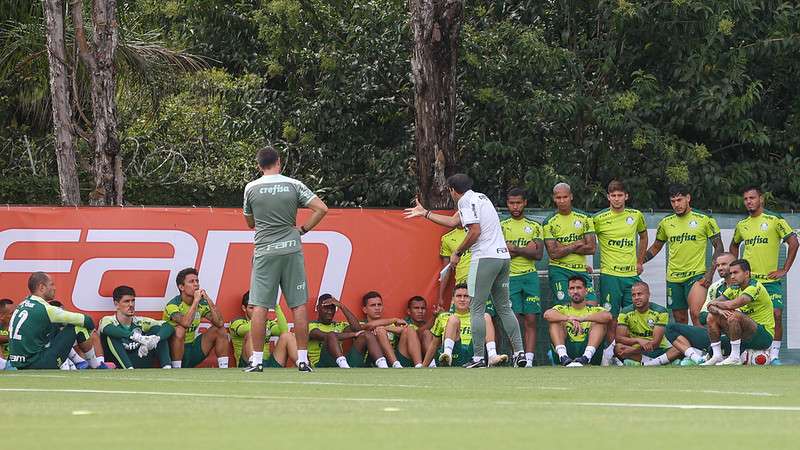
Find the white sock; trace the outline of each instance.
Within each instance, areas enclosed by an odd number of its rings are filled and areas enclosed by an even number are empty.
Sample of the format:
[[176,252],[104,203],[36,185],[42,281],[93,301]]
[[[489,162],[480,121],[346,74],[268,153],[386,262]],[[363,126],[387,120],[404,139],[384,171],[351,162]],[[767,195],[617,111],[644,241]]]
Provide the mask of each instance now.
[[532,364],[534,360],[534,353],[532,352],[526,352],[525,354],[526,362]]
[[164,366],[163,365],[162,369],[172,369],[172,366],[169,364]]
[[486,343],[487,352],[487,356],[488,358],[492,358],[497,356],[496,347],[496,343],[492,341]]
[[251,356],[250,360],[251,366],[255,366],[259,364],[263,364],[263,351],[259,352],[254,351]]
[[4,370],[7,364],[7,360],[3,359],[4,358],[0,357],[0,371]]
[[431,363],[427,366],[430,368],[435,368],[437,367],[436,362],[435,360],[431,360]]
[[416,368],[423,368],[423,366],[420,362],[420,364],[417,364],[413,367]]
[[375,361],[375,365],[379,368],[384,368],[382,369],[388,368],[388,364],[386,359],[385,357],[381,357]]
[[555,347],[555,349],[559,358],[565,356],[567,356],[567,351],[565,345],[559,345]]
[[86,360],[79,355],[74,349],[70,350],[68,357],[72,362],[76,364],[81,362],[85,362]]
[[722,356],[721,346],[721,342],[713,342],[711,343],[712,353],[712,358],[719,358],[721,359],[723,355]]
[[97,356],[96,358],[100,366],[101,365],[105,363],[105,359],[104,356]]
[[772,343],[770,347],[770,360],[779,358],[779,356],[781,345],[781,341],[779,340],[777,341],[772,341]]
[[614,339],[611,342],[603,351],[604,356],[609,357],[613,357],[615,347],[616,343]]
[[684,353],[684,355],[694,362],[699,362],[702,358],[702,353],[697,349],[693,347],[689,347]]
[[741,339],[737,339],[739,340],[734,340],[730,341],[731,350],[730,357],[733,358],[741,358],[740,345],[741,347]]
[[398,361],[396,361],[392,364],[392,368],[397,368],[395,369],[403,368],[402,364]]
[[656,358],[651,359],[647,362],[643,362],[643,365],[647,366],[651,366],[666,365],[670,363],[669,359],[665,353]]
[[345,357],[343,356],[341,356],[336,358],[336,364],[341,368],[350,368],[350,367]]
[[452,355],[453,348],[454,348],[455,341],[451,339],[447,338],[444,341],[444,349],[443,353],[445,353],[449,355]]
[[583,357],[584,355],[587,359],[591,360],[594,355],[596,351],[596,348],[592,346],[587,346],[584,352]]
[[85,352],[86,359],[89,363],[90,367],[94,369],[95,368],[99,367],[100,363],[97,359],[95,352],[95,351],[92,347],[89,351]]
[[641,357],[641,361],[640,362],[644,365],[649,362],[655,359],[646,355],[642,355]]
[[171,367],[178,369],[176,368],[181,368],[182,362],[181,360],[176,360],[178,361],[172,361],[171,365],[173,366]]
[[309,363],[308,358],[308,353],[307,349],[301,349],[303,350],[298,349],[297,352],[298,356],[297,363],[305,362],[307,364]]
[[218,362],[218,367],[223,369],[228,368],[229,361],[229,357],[225,356],[227,357],[219,357],[217,358]]

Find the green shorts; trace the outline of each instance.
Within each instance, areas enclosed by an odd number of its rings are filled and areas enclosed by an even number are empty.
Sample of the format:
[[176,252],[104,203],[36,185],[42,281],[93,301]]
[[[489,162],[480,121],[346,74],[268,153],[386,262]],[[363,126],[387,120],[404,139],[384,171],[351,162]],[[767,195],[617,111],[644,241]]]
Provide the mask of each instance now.
[[704,274],[699,274],[681,282],[675,282],[667,281],[667,308],[671,310],[684,310],[688,309],[688,296],[694,283],[702,279]]
[[666,353],[667,349],[663,348],[658,348],[654,350],[647,352],[642,352],[642,355],[654,359],[659,357],[665,353]]
[[766,283],[762,283],[770,297],[772,301],[774,309],[778,309],[782,310],[784,307],[783,279],[777,281]]
[[747,340],[742,340],[741,347],[743,349],[763,350],[769,348],[773,340],[773,336],[768,332],[764,326],[759,324],[754,335]]
[[[461,341],[456,341],[454,345],[452,356],[452,366],[455,367],[461,366],[471,361],[474,354],[472,344],[462,344]],[[443,353],[443,347],[440,347],[436,354],[437,361],[439,356]]]
[[187,368],[191,368],[196,366],[202,362],[206,358],[207,354],[202,352],[202,342],[203,334],[198,334],[194,341],[189,343],[184,343],[184,354],[182,360],[182,367]]
[[581,276],[586,282],[587,289],[588,293],[586,297],[586,301],[591,302],[597,302],[597,297],[595,293],[591,276],[586,272],[579,272],[552,265],[548,267],[548,278],[551,291],[553,304],[565,304],[569,303],[568,285],[568,279],[573,276]]
[[641,281],[640,276],[632,276],[626,277],[602,274],[601,273],[599,281],[600,304],[616,318],[622,309],[632,304],[631,289],[635,283]]
[[[565,346],[567,351],[567,355],[572,359],[582,356],[584,353],[588,344],[588,339],[583,341],[571,341],[568,337],[565,342]],[[602,347],[595,352],[595,353],[590,362],[593,365],[600,365],[602,360]],[[556,355],[555,347],[551,345],[553,355]]]
[[254,305],[269,309],[275,309],[278,299],[279,287],[285,297],[289,307],[294,308],[303,305],[308,301],[307,286],[303,254],[302,251],[284,255],[254,255],[250,286],[250,303]]
[[395,348],[395,352],[398,362],[404,367],[414,367],[414,365],[413,361],[406,356],[401,353],[397,348]]
[[540,287],[538,272],[534,271],[528,273],[509,277],[509,294],[511,301],[511,306],[514,313],[523,315],[530,314],[542,314]]
[[665,336],[670,343],[674,342],[680,335],[687,339],[692,347],[702,350],[706,350],[710,349],[710,340],[706,328],[672,322],[667,325],[665,331]]

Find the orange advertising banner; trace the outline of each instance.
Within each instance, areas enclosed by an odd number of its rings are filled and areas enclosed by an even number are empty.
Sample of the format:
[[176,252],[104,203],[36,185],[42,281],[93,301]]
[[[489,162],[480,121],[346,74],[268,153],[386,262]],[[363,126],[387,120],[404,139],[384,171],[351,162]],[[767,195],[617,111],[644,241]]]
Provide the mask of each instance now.
[[[0,297],[8,297],[16,302],[28,295],[27,280],[31,272],[40,271],[48,272],[56,282],[56,297],[66,308],[90,314],[96,319],[113,311],[111,293],[117,285],[133,286],[137,294],[137,312],[157,318],[166,302],[178,293],[174,278],[181,269],[194,266],[199,270],[200,284],[221,308],[227,322],[241,315],[241,297],[248,290],[252,262],[253,232],[247,228],[240,209],[190,208],[109,208],[10,207],[0,209]],[[320,293],[332,293],[361,317],[361,295],[373,289],[384,297],[386,317],[404,317],[408,298],[420,294],[430,302],[435,301],[441,264],[438,255],[440,236],[447,230],[422,219],[404,220],[400,210],[331,209],[320,225],[302,237],[309,289],[309,307]],[[301,223],[310,211],[301,209],[297,223]]]

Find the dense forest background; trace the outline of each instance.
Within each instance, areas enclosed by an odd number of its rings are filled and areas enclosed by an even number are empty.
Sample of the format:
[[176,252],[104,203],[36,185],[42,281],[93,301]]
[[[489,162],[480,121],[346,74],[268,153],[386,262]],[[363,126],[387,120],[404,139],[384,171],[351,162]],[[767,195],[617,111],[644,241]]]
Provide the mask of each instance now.
[[[697,207],[731,211],[741,209],[739,188],[755,182],[766,190],[771,209],[800,209],[800,7],[797,2],[761,0],[561,0],[473,0],[465,2],[457,81],[457,167],[475,177],[476,187],[500,203],[508,187],[525,186],[535,206],[550,207],[550,190],[558,180],[572,184],[578,208],[595,209],[605,206],[604,185],[613,178],[623,179],[632,193],[631,205],[643,208],[668,208],[667,185],[674,181],[691,185]],[[270,143],[285,152],[285,172],[306,182],[332,206],[406,206],[416,191],[413,143],[414,99],[409,60],[412,46],[407,2],[397,0],[117,0],[121,43],[117,67],[117,107],[126,204],[240,206],[242,186],[255,176],[253,156],[257,148]],[[41,2],[11,0],[0,5],[0,203],[58,204],[59,196],[49,98],[47,55]],[[83,193],[91,189],[89,145],[78,140],[79,174]],[[77,73],[74,90],[82,90]]]

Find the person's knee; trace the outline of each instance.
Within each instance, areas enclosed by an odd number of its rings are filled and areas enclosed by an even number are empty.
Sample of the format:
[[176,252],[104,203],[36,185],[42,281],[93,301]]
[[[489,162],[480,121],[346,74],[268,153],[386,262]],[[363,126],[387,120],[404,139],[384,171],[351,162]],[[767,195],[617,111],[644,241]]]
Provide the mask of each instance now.
[[[447,323],[448,328],[449,326],[460,327],[460,319],[454,315],[452,315],[448,318]],[[488,314],[485,315],[488,316]]]
[[185,338],[186,334],[186,328],[185,328],[181,326],[177,326],[173,328],[175,329],[174,333],[172,337],[175,340],[182,340]]

